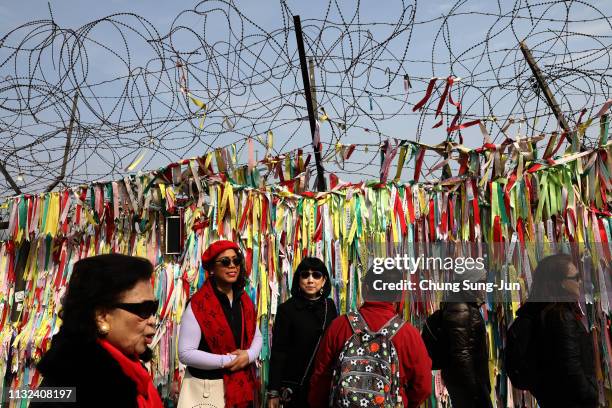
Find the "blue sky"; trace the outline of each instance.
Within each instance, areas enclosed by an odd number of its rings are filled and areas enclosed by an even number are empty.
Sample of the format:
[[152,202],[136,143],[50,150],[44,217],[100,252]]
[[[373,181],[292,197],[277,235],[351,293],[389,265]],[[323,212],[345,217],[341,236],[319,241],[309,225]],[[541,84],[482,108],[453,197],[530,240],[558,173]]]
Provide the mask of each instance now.
[[[274,128],[274,152],[280,153],[302,146],[309,150],[310,134],[306,123],[294,120],[305,113],[296,108],[283,107],[281,103],[303,104],[294,37],[289,34],[286,45],[258,47],[256,36],[248,40],[261,57],[259,62],[250,51],[230,49],[229,58],[222,55],[227,48],[221,41],[236,47],[238,41],[230,36],[223,12],[228,7],[220,2],[207,2],[199,10],[220,9],[209,14],[205,37],[209,52],[214,50],[219,67],[212,67],[204,61],[205,53],[186,28],[204,34],[204,18],[190,13],[178,14],[196,2],[51,0],[55,24],[74,29],[114,13],[134,13],[146,19],[146,23],[128,15],[115,17],[130,46],[127,51],[116,27],[108,23],[93,25],[88,33],[86,82],[92,86],[79,105],[81,120],[106,136],[98,138],[86,136],[69,169],[76,176],[74,181],[117,177],[139,154],[145,157],[136,170],[155,169],[179,158],[201,155],[209,148],[235,142],[242,145],[246,135],[265,137],[267,130]],[[321,42],[333,58],[320,56],[324,69],[317,69],[317,86],[326,86],[328,94],[319,93],[319,102],[334,121],[355,125],[342,134],[337,128],[334,135],[324,123],[320,135],[330,154],[341,133],[341,143],[378,143],[388,136],[434,144],[447,138],[444,129],[453,116],[453,106],[445,106],[445,126],[433,130],[434,118],[412,113],[411,108],[421,97],[431,75],[445,77],[451,74],[465,78],[453,90],[455,99],[462,98],[464,112],[474,119],[495,114],[499,122],[488,125],[494,137],[509,115],[545,115],[544,105],[528,95],[517,96],[513,88],[525,82],[524,65],[515,39],[528,37],[528,43],[546,71],[557,66],[587,69],[606,68],[610,42],[610,20],[601,16],[612,16],[611,2],[599,1],[571,4],[571,36],[561,41],[557,35],[563,27],[554,21],[564,14],[564,5],[551,2],[521,9],[511,20],[513,5],[526,6],[528,1],[503,2],[501,11],[495,2],[472,0],[453,2],[417,2],[415,20],[417,24],[389,42],[387,51],[366,63],[368,55],[359,55],[357,50],[369,40],[368,29],[375,40],[380,42],[390,34],[388,26],[369,23],[396,23],[402,8],[402,1],[360,1],[359,21],[364,31],[343,37],[337,45],[338,30],[327,29]],[[133,32],[153,27],[164,36],[173,25],[185,27],[172,35],[172,46],[180,51],[198,50],[189,71],[190,90],[212,107],[204,131],[199,131],[197,120],[174,130],[173,123],[156,126],[146,124],[173,114],[168,109],[187,109],[187,100],[176,93],[177,70],[171,69],[166,76],[148,75],[146,83],[138,73],[161,67],[152,46]],[[605,101],[611,91],[591,80],[564,74],[552,86],[561,95],[560,104],[572,115],[583,107],[593,109]],[[336,22],[353,17],[356,2],[342,1],[339,9],[334,2],[316,0],[307,2],[288,1],[291,12],[302,17],[308,44],[312,43],[329,8],[328,20]],[[245,35],[272,32],[283,27],[283,15],[278,1],[235,1],[236,8],[254,24],[244,21]],[[47,1],[32,0],[0,4],[0,32],[5,33],[28,21],[50,18]],[[341,177],[355,180],[378,176],[376,145],[367,152],[357,152],[354,162],[374,163],[370,166],[358,165],[337,169]],[[275,69],[280,77],[262,84],[246,85],[240,81],[253,73],[246,64],[255,64],[258,70],[273,64],[279,51],[289,54],[294,70],[280,65]],[[39,145],[40,150],[30,154],[40,161],[51,162],[49,175],[56,171],[65,137],[61,134]],[[40,116],[53,124],[40,128],[29,122],[31,134],[48,132],[57,121],[68,121],[71,98],[63,98],[54,111],[52,102]],[[135,130],[112,138],[112,126],[101,123],[93,112],[101,109],[109,122],[145,120],[144,131]],[[122,112],[111,109],[113,99],[122,93],[127,82],[135,105]],[[604,51],[586,58],[592,62],[585,67],[562,58],[566,46],[575,57],[597,48]],[[49,82],[57,81],[57,72],[48,53],[36,75],[44,75]],[[472,128],[464,132],[465,145],[478,146],[483,142],[479,130]],[[44,184],[44,176],[31,169],[10,168],[14,173],[23,172],[25,185],[29,178]],[[528,118],[538,131],[554,131],[555,121]],[[360,61],[349,76],[331,72],[345,69],[350,58]],[[27,57],[18,57],[17,74],[27,75]],[[403,73],[411,75],[413,87],[407,96],[403,89]],[[0,68],[0,77],[15,76],[15,68],[7,64]],[[240,33],[240,20],[233,11],[229,17],[235,33]],[[16,32],[7,43],[14,44],[26,35],[28,28]],[[24,135],[9,140],[18,146],[32,141]],[[152,85],[156,98],[139,99]],[[400,74],[387,87],[387,70]],[[525,133],[525,124],[511,128],[510,134]],[[92,95],[105,96],[102,107],[95,105]],[[407,52],[403,66],[391,60]],[[14,126],[16,130],[28,120],[21,117]],[[269,120],[260,119],[272,111],[279,112]],[[363,131],[377,127],[383,136]],[[487,92],[481,93],[469,85],[481,85]],[[226,76],[221,84],[211,72]],[[118,76],[129,76],[129,81],[112,81]],[[121,58],[130,60],[131,73]],[[62,84],[62,89],[69,94],[70,84]],[[174,56],[166,50],[166,59],[174,61]],[[454,14],[444,26],[444,15]],[[6,90],[1,90],[0,98],[9,96]],[[238,161],[247,161],[242,150]],[[150,139],[153,149],[143,148]],[[235,129],[225,129],[226,123],[232,123]],[[507,15],[498,21],[494,14]],[[516,105],[522,97],[524,108]],[[258,157],[265,152],[258,146]],[[596,34],[595,39],[581,34]],[[221,95],[214,93],[220,85]],[[492,40],[483,43],[488,34]]]

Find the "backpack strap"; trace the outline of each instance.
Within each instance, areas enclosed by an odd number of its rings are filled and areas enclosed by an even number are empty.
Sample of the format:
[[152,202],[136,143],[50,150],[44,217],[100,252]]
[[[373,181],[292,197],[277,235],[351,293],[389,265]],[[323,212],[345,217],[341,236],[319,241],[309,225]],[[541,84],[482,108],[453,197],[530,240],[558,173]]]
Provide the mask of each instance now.
[[403,326],[405,321],[400,315],[396,315],[383,325],[383,327],[376,334],[382,334],[386,335],[390,339],[392,339]]
[[357,334],[365,332],[371,332],[365,320],[359,312],[348,312],[347,316],[349,323],[354,333]]

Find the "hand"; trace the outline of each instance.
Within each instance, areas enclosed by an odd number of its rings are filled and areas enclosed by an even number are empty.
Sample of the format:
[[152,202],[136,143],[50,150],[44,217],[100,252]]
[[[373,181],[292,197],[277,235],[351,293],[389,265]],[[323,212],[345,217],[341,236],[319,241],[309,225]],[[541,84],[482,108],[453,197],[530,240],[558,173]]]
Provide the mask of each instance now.
[[249,363],[249,357],[247,351],[238,349],[229,354],[237,356],[232,361],[225,366],[225,368],[232,372],[240,370],[247,366]]
[[280,401],[279,397],[270,397],[268,400],[268,408],[279,408],[280,406],[279,400]]

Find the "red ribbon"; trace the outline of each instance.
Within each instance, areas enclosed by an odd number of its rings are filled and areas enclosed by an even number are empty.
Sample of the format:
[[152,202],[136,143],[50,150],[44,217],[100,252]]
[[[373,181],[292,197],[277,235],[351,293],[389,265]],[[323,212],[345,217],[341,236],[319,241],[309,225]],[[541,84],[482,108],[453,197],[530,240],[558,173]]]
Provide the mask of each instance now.
[[450,199],[449,199],[448,203],[449,211],[449,229],[454,232],[455,227],[454,226],[454,217],[453,215],[455,214],[454,209],[454,201]]
[[467,171],[469,168],[469,156],[466,154],[460,154],[460,160],[459,158],[460,167],[458,173],[458,175],[462,175],[467,173]]
[[[261,219],[261,227],[262,229],[266,228],[268,215],[268,202],[267,198],[263,195],[261,196],[262,200]],[[230,199],[232,199],[231,196]]]
[[441,112],[443,106],[447,96],[449,95],[450,88],[452,87],[454,81],[454,77],[453,77],[448,76],[446,84],[443,93],[438,103],[438,104],[435,117],[437,118]]
[[429,83],[426,92],[425,96],[413,107],[413,112],[415,112],[423,107],[429,99],[430,98],[434,88],[435,84],[437,78],[432,78]]
[[334,173],[330,173],[330,188],[333,190],[338,184],[339,180],[337,176]]
[[517,229],[516,229],[519,240],[520,243],[524,246],[525,241],[524,238],[524,222],[522,218],[520,216],[517,221]]
[[598,225],[601,238],[602,247],[605,253],[605,255],[604,259],[610,259],[611,255],[606,232],[605,228],[601,219],[602,218],[597,218]]
[[440,229],[440,234],[443,235],[447,232],[447,227],[448,221],[447,219],[448,215],[446,211],[442,211],[441,216],[440,225],[439,223]]
[[[68,191],[70,190],[66,190],[61,194],[60,199],[60,217],[62,213],[63,214],[65,207],[67,204],[70,192]],[[61,229],[62,233],[66,235],[68,232],[68,224],[69,226],[68,219],[70,217],[66,217],[66,218],[63,223],[62,222]]]
[[501,220],[500,216],[495,216],[494,220],[493,231],[493,242],[495,243],[499,243],[503,242],[503,238],[501,230]]
[[480,217],[478,201],[478,190],[476,185],[476,181],[473,179],[471,180],[472,186],[472,191],[474,196],[472,202],[473,209],[474,215],[474,225],[476,225],[480,226],[481,222]]
[[405,218],[405,213],[404,213],[402,204],[400,199],[399,194],[396,194],[394,205],[395,215],[397,215],[399,219],[401,227],[402,233],[403,234],[405,235],[407,231],[407,226]]
[[316,218],[315,225],[316,225],[315,234],[314,238],[315,242],[321,241],[322,239],[323,219],[321,215],[321,206],[317,206]]
[[563,143],[564,140],[566,140],[565,136],[567,132],[563,132],[560,137],[558,141],[557,145],[553,151],[552,150],[551,156],[554,156],[560,148]]
[[[449,128],[447,128],[447,132],[450,133],[453,131],[458,130],[464,129],[481,123],[481,120],[475,120],[457,125],[453,124],[457,121],[454,119],[453,122]],[[458,119],[457,116],[455,118]]]
[[527,169],[527,173],[533,173],[537,171],[543,167],[542,164],[535,164],[531,166]]
[[[450,86],[451,88],[455,78],[453,77],[449,77],[448,80],[450,84],[449,89],[449,103],[453,105],[457,108],[457,111],[453,119],[449,128],[447,128],[447,133],[450,133],[451,131],[455,126],[460,116],[461,112],[461,103],[459,102],[454,102],[453,98],[452,97],[452,93],[450,93]],[[461,142],[462,144],[462,139]]]
[[354,144],[351,144],[348,148],[344,158],[346,160],[348,160],[354,151],[356,147]]
[[509,194],[510,191],[516,182],[517,177],[516,170],[510,175],[510,177],[505,189],[505,194]]
[[418,182],[420,175],[423,161],[425,152],[425,149],[419,147],[419,151],[417,157],[415,166],[414,179],[415,182]]
[[283,182],[280,182],[280,185],[287,188],[287,189],[290,193],[294,193],[295,189],[295,186],[298,181],[298,179],[290,179],[292,180],[287,180]]
[[432,241],[436,239],[435,228],[435,215],[434,208],[435,208],[433,199],[430,199],[429,204],[429,228],[430,240],[433,240]]
[[[28,231],[31,225],[33,214],[33,200],[29,197],[25,197],[22,199],[26,199],[28,202],[28,213],[27,218],[26,233],[28,233]],[[17,229],[19,223],[15,223]]]

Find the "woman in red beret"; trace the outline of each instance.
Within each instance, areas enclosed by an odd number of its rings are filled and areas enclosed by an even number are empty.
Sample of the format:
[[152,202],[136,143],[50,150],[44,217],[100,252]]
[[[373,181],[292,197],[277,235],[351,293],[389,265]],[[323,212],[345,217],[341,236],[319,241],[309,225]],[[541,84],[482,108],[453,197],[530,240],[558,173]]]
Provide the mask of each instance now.
[[187,368],[179,397],[178,408],[198,406],[236,408],[251,407],[257,390],[253,364],[259,354],[262,344],[262,338],[256,323],[256,310],[251,300],[244,290],[246,275],[246,271],[241,253],[237,244],[231,241],[221,240],[210,245],[202,256],[202,264],[207,273],[207,278],[204,284],[192,297],[186,307],[181,321],[178,349],[179,359]]

